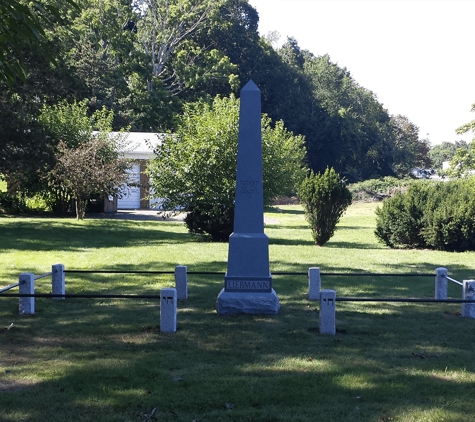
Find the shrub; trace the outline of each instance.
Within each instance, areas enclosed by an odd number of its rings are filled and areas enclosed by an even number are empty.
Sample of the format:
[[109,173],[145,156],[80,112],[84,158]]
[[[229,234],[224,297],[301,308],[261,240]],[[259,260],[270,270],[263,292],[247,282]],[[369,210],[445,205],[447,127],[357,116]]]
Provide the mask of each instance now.
[[227,242],[233,230],[234,216],[234,205],[232,202],[228,204],[216,202],[212,204],[208,202],[197,202],[193,204],[192,211],[189,212],[185,218],[185,223],[190,233],[203,235],[204,238],[210,238],[212,241]]
[[27,207],[23,198],[19,196],[11,194],[7,192],[0,191],[0,212],[8,214],[18,214],[23,213],[27,211]]
[[412,184],[405,194],[400,193],[384,201],[382,207],[378,207],[376,211],[377,218],[375,234],[377,238],[389,247],[421,248],[421,247],[440,250],[455,251],[475,250],[475,192],[473,180],[455,180],[448,182],[434,182],[422,181]]
[[405,191],[412,181],[412,179],[399,179],[391,176],[387,176],[379,179],[371,179],[355,183],[349,185],[348,188],[352,194],[353,201],[361,201],[365,202],[372,201],[380,201],[385,198],[394,196],[397,192],[401,192]]
[[303,203],[307,220],[310,224],[314,240],[317,245],[322,246],[333,236],[336,225],[344,212],[351,203],[352,199],[351,194],[345,183],[333,169],[326,168],[324,175],[311,173],[302,183],[300,187],[299,194],[300,198]]
[[376,215],[377,217],[375,234],[377,238],[388,246],[393,247],[425,247],[425,241],[421,233],[423,226],[423,220],[425,204],[429,193],[428,189],[428,185],[423,183],[413,183],[408,189],[406,193],[397,192],[392,198],[384,200],[382,207],[376,208]]
[[25,203],[29,211],[34,212],[50,212],[52,209],[50,205],[47,201],[46,199],[39,195],[35,195],[29,198],[26,198]]
[[428,247],[433,249],[451,251],[458,251],[475,250],[475,199],[474,195],[475,191],[471,185],[464,180],[457,180],[444,184],[442,189],[435,189],[429,203],[427,205],[422,233]]
[[[236,162],[239,133],[239,100],[232,96],[228,98],[216,97],[211,105],[206,103],[188,104],[185,108],[183,114],[177,117],[177,125],[174,135],[165,136],[162,143],[155,150],[156,157],[148,165],[148,172],[152,181],[152,187],[156,196],[164,199],[161,205],[165,213],[179,209],[190,213],[185,222],[191,233],[208,234],[214,240],[227,240],[233,229],[233,211],[236,186]],[[264,115],[261,120],[262,124],[262,156],[263,198],[266,205],[270,204],[275,196],[292,194],[305,176],[304,162],[305,152],[303,136],[295,136],[285,128],[283,122],[272,123],[270,118]],[[227,229],[227,235],[220,232]]]

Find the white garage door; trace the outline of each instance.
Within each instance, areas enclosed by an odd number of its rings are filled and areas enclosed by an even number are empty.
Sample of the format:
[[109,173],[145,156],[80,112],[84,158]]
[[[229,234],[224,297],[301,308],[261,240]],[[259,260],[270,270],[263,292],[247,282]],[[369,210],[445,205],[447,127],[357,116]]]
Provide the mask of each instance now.
[[139,185],[140,179],[140,165],[135,165],[128,171],[129,175],[127,185],[122,190],[122,197],[118,199],[118,209],[140,209],[140,189]]

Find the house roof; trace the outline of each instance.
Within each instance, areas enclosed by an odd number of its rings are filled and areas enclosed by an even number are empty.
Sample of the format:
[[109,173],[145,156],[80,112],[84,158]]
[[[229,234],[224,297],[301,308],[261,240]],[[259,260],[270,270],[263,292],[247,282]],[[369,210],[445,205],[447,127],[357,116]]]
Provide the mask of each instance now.
[[160,145],[163,139],[164,135],[163,133],[147,132],[110,132],[110,137],[121,136],[125,136],[125,141],[128,143],[126,151],[123,155],[127,158],[140,159],[148,159],[153,158],[154,154],[153,152],[156,146]]

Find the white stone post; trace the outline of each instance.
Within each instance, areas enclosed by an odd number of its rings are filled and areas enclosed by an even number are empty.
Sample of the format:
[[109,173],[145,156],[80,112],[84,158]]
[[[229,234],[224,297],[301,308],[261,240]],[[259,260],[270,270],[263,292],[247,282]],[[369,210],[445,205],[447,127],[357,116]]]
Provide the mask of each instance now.
[[[52,294],[65,295],[65,279],[64,264],[57,264],[52,266]],[[53,299],[64,299],[64,297],[53,297]]]
[[320,268],[316,267],[311,267],[308,271],[308,300],[313,301],[320,300],[321,280],[320,273]]
[[[462,300],[475,300],[475,280],[463,280],[463,295]],[[462,317],[471,318],[475,318],[475,302],[473,303],[462,303]]]
[[[34,294],[34,289],[35,285],[34,274],[28,273],[22,273],[19,277],[19,294]],[[19,297],[19,313],[23,315],[31,315],[35,313],[35,297]]]
[[187,266],[175,266],[175,271],[174,275],[175,279],[175,287],[177,291],[177,300],[184,300],[188,298],[188,287],[187,270]]
[[336,335],[336,294],[335,290],[323,289],[325,290],[321,290],[320,299],[319,327],[321,334]]
[[436,269],[435,285],[435,299],[442,300],[448,299],[447,298],[447,283],[448,285],[447,277],[448,273],[447,269],[443,267],[440,267]]
[[160,304],[160,331],[163,332],[172,333],[176,332],[177,328],[177,290],[174,288],[165,288],[161,290],[160,297],[161,295]]

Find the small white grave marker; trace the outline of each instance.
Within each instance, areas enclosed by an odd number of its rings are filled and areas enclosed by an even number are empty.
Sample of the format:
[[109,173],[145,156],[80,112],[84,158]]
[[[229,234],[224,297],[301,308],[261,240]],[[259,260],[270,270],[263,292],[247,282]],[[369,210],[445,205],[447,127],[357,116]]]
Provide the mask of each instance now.
[[316,301],[320,299],[321,281],[320,272],[320,268],[316,267],[311,267],[308,271],[308,281],[309,285],[308,292],[308,300],[312,301]]
[[[19,284],[20,282],[19,291],[20,294],[34,294],[35,282],[34,278],[34,274],[28,273],[23,273],[19,275]],[[31,315],[35,313],[35,297],[20,297],[19,302],[19,313],[25,315]]]
[[320,305],[319,322],[320,334],[336,335],[336,292],[333,290],[322,290],[320,296]]
[[447,299],[447,278],[448,272],[446,268],[441,267],[436,269],[435,286],[435,299],[439,300],[443,300]]
[[188,289],[187,270],[187,266],[176,266],[175,271],[175,282],[177,293],[177,300],[184,300],[188,298]]
[[161,289],[160,296],[160,331],[163,332],[173,333],[177,331],[177,290],[174,288],[165,288]]
[[[475,300],[475,280],[463,280],[463,300]],[[475,318],[475,303],[462,303],[462,317],[471,318]]]
[[[52,266],[52,294],[56,294],[63,295],[65,294],[65,279],[64,264],[57,264]],[[64,297],[55,297],[52,299],[64,299]]]

